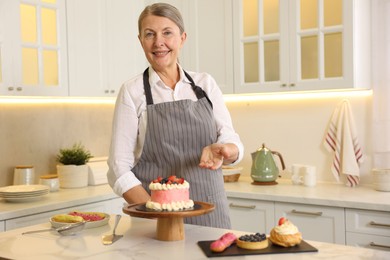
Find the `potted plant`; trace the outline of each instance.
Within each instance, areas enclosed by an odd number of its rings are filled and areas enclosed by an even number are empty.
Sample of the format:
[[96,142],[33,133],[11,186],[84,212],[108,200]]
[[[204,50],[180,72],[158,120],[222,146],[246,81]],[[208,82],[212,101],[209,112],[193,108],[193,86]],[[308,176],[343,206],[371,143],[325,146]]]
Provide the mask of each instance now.
[[57,172],[61,188],[77,188],[84,187],[88,186],[88,167],[86,163],[93,157],[89,151],[80,143],[76,143],[70,148],[64,148],[60,149],[58,153],[56,158],[59,163],[57,166]]

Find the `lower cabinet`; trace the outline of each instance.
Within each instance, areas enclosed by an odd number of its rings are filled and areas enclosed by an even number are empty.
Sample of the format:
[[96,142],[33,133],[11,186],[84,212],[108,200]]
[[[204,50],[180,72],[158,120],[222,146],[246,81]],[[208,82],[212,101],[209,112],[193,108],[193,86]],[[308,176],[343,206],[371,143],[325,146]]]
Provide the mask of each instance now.
[[303,239],[308,240],[340,244],[345,244],[345,223],[344,208],[340,208],[314,205],[301,204],[287,203],[275,202],[275,216],[280,217],[285,217],[291,220],[296,225],[297,225],[303,236]]
[[[57,214],[61,214],[75,210],[82,211],[87,211],[104,212],[116,214],[122,214],[122,209],[124,200],[121,198],[117,198],[115,199],[109,200],[93,203],[75,206],[58,210],[41,213],[7,220],[3,221],[4,225],[3,231],[8,231],[10,230],[37,224],[48,223],[51,216]],[[0,232],[1,230],[1,223],[0,221]]]
[[0,232],[6,231],[5,230],[5,221],[0,221]]
[[229,202],[230,216],[231,217],[232,229],[236,230],[252,232],[269,233],[274,225],[274,202],[263,201],[244,199],[232,198],[228,198]]
[[356,246],[390,251],[390,212],[372,211],[368,210],[346,209],[346,244]]

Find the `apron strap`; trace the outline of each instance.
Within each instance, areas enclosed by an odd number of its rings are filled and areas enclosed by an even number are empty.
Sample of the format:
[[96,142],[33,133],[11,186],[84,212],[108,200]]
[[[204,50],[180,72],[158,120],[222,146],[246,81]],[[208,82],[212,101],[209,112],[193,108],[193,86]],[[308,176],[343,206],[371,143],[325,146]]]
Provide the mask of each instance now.
[[[212,103],[208,96],[203,89],[195,85],[195,84],[192,78],[187,72],[183,70],[185,75],[190,82],[193,90],[196,95],[198,99],[204,98],[205,96],[212,109],[213,107]],[[147,105],[151,105],[153,104],[153,100],[149,80],[148,68],[147,67],[143,74],[144,89],[147,103]]]
[[153,100],[151,92],[151,89],[149,81],[148,69],[147,67],[143,74],[143,78],[144,88],[147,104],[147,105],[151,105],[153,104]]

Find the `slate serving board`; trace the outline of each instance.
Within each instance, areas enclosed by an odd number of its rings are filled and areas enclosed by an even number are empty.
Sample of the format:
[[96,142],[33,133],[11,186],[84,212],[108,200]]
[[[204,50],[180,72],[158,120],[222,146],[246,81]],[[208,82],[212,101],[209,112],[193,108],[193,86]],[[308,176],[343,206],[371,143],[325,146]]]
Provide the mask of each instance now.
[[234,244],[221,253],[215,253],[210,250],[210,244],[214,241],[212,240],[210,241],[199,241],[198,244],[207,257],[216,257],[237,256],[248,255],[271,254],[295,253],[314,252],[318,252],[318,249],[312,246],[306,242],[302,240],[300,244],[296,246],[287,248],[276,245],[274,245],[269,240],[269,245],[267,248],[259,250],[251,250],[243,249],[238,247]]

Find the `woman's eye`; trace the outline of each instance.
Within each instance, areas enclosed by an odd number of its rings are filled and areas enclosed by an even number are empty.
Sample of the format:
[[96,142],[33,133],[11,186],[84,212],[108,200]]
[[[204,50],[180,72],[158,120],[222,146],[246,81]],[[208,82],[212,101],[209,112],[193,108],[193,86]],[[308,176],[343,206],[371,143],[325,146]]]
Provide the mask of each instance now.
[[172,32],[170,31],[165,31],[163,34],[166,36],[168,36],[172,34]]
[[148,32],[146,33],[145,34],[145,38],[149,38],[153,37],[153,33],[152,32]]

